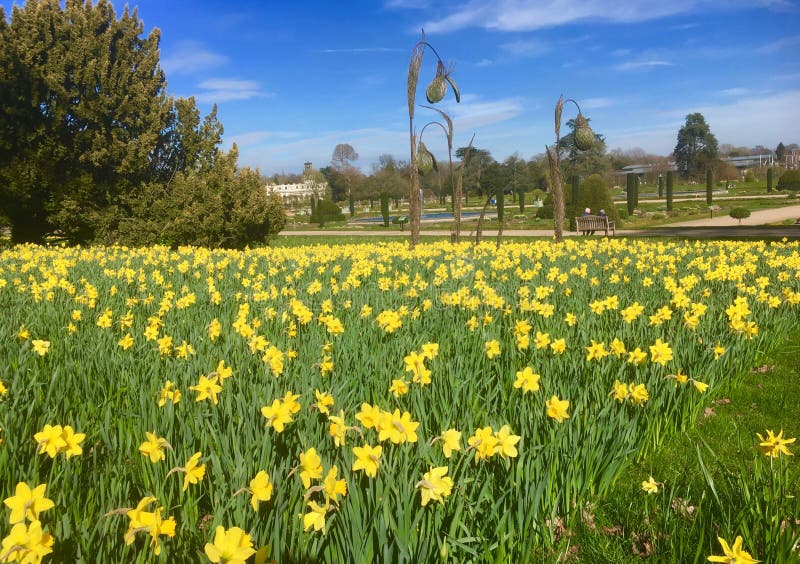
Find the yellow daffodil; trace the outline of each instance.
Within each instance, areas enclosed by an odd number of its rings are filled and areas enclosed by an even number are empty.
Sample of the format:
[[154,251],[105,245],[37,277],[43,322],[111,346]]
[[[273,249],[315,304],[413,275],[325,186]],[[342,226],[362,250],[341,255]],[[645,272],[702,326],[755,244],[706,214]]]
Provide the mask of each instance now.
[[553,395],[550,399],[546,401],[546,414],[560,423],[565,419],[570,417],[567,411],[569,404],[569,400],[560,400],[557,396]]
[[65,425],[62,430],[62,437],[64,441],[64,446],[60,448],[60,452],[64,452],[68,459],[74,456],[82,454],[83,450],[80,444],[85,438],[85,434],[81,433],[75,433],[73,429],[70,425]]
[[363,470],[367,477],[376,477],[383,448],[379,445],[374,447],[367,445],[363,447],[354,447],[352,449],[356,459],[353,465],[353,471]]
[[183,491],[187,490],[190,484],[195,484],[201,481],[205,475],[205,464],[198,464],[202,453],[200,452],[195,452],[189,459],[183,469],[184,473]]
[[673,358],[672,351],[668,343],[663,342],[659,337],[654,344],[649,347],[651,362],[659,364],[663,366]]
[[339,496],[345,496],[347,493],[347,487],[345,479],[338,479],[338,469],[335,464],[326,475],[323,481],[323,487],[326,500],[331,502],[338,503]]
[[431,500],[444,503],[445,498],[451,494],[453,485],[452,479],[445,475],[449,472],[447,466],[432,468],[423,475],[423,479],[418,482],[415,487],[420,489],[421,497],[421,504],[424,508]]
[[278,399],[274,399],[271,406],[264,406],[260,409],[262,414],[267,420],[267,425],[271,427],[279,433],[283,432],[286,424],[293,422],[291,411],[291,407]]
[[469,446],[475,450],[475,460],[476,462],[490,458],[497,452],[498,440],[490,426],[476,429],[475,434],[467,440]]
[[628,386],[617,379],[614,383],[611,393],[614,399],[620,402],[624,402],[628,396]]
[[329,393],[320,391],[315,389],[315,396],[317,401],[314,405],[320,412],[324,414],[329,415],[329,407],[334,406],[334,400],[333,396]]
[[540,375],[536,373],[529,367],[525,367],[522,371],[516,371],[516,379],[514,383],[515,388],[521,388],[524,394],[530,391],[537,391],[541,388],[539,386]]
[[24,482],[19,482],[16,486],[14,496],[9,497],[4,500],[4,504],[12,510],[9,516],[9,523],[13,525],[21,522],[25,520],[34,521],[38,521],[40,513],[54,507],[54,502],[45,497],[46,484],[41,484],[32,489]]
[[157,437],[155,433],[146,432],[147,441],[146,441],[140,445],[139,450],[141,454],[148,457],[153,464],[165,459],[164,448],[171,448],[166,439]]
[[32,345],[34,352],[40,356],[45,356],[48,352],[50,348],[50,341],[40,340],[32,340]]
[[38,445],[38,453],[45,453],[52,458],[55,458],[56,454],[66,447],[66,442],[63,436],[63,429],[61,425],[52,426],[46,423],[42,430],[33,436]]
[[452,452],[461,450],[461,444],[460,444],[462,433],[454,429],[449,429],[444,431],[439,438],[441,440],[442,444],[443,453],[446,458],[451,458]]
[[597,342],[593,339],[591,339],[591,346],[586,347],[587,353],[586,361],[596,360],[600,360],[609,355],[609,352],[606,350],[604,342]]
[[795,442],[797,438],[783,438],[783,429],[776,436],[771,430],[767,430],[767,436],[765,439],[760,433],[756,433],[760,441],[759,445],[759,449],[766,457],[775,458],[783,454],[789,456],[793,455],[786,446]]
[[13,526],[10,532],[2,541],[2,548],[0,548],[0,558],[3,562],[40,563],[43,557],[53,552],[54,539],[52,535],[43,531],[40,521],[34,520],[29,526],[24,523],[18,523]]
[[516,435],[511,434],[510,427],[507,425],[503,425],[499,431],[495,433],[495,437],[497,440],[496,453],[507,458],[514,458],[519,454],[515,445],[520,441],[521,437]]
[[737,536],[732,547],[721,537],[717,537],[725,555],[719,556],[712,555],[707,558],[708,562],[713,562],[733,564],[754,564],[760,561],[754,559],[750,554],[742,549],[743,540],[741,536]]
[[246,534],[241,528],[234,526],[227,530],[221,524],[215,528],[215,535],[213,543],[205,543],[204,552],[211,562],[225,564],[244,564],[249,557],[256,553],[250,535]]
[[308,501],[307,504],[309,510],[306,514],[302,516],[303,521],[304,531],[308,531],[312,528],[316,531],[321,531],[324,535],[326,532],[326,521],[325,517],[328,511],[329,507],[328,505],[322,506],[313,501]]
[[273,487],[268,474],[264,470],[260,470],[250,482],[248,491],[251,493],[251,505],[255,511],[258,511],[259,502],[265,502],[270,500],[272,496]]
[[405,380],[399,379],[393,379],[390,387],[389,392],[393,394],[396,398],[406,394],[409,389],[408,385]]
[[202,401],[207,399],[211,399],[215,406],[218,404],[218,394],[222,391],[222,387],[218,383],[218,376],[215,375],[209,378],[209,377],[201,375],[196,385],[190,387],[191,390],[197,392],[196,402]]
[[167,380],[163,388],[159,392],[159,397],[158,404],[160,407],[164,407],[167,401],[171,401],[173,404],[177,404],[181,398],[181,392],[171,380]]
[[308,490],[312,479],[318,479],[322,477],[323,470],[320,457],[317,453],[316,449],[312,447],[305,452],[300,454],[300,477],[304,487]]
[[566,342],[564,338],[560,338],[553,341],[550,345],[551,350],[555,354],[559,354],[559,355],[564,353],[566,349]]
[[642,405],[649,400],[649,394],[644,383],[639,384],[633,384],[629,385],[629,390],[631,402],[636,405]]
[[641,486],[642,490],[649,494],[658,493],[659,489],[659,484],[654,480],[652,476],[648,476],[648,480],[642,482]]
[[374,406],[367,403],[362,403],[360,412],[356,414],[355,418],[359,421],[364,428],[368,429],[377,427],[382,415],[380,408],[376,405]]
[[329,434],[334,438],[334,442],[337,447],[344,446],[346,441],[346,435],[347,427],[345,421],[344,411],[340,410],[339,416],[329,416],[328,420],[330,421]]
[[499,343],[497,340],[490,340],[485,343],[484,348],[485,353],[488,358],[492,359],[500,355],[501,351]]

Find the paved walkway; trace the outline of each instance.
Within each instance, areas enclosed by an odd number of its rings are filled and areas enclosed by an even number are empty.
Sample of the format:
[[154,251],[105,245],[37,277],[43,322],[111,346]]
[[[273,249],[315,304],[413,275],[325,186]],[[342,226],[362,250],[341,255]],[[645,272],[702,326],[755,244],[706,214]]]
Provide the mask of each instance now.
[[[771,226],[767,224],[779,223],[789,219],[800,219],[800,204],[781,208],[754,211],[749,218],[739,221],[726,215],[669,224],[644,230],[617,230],[617,236],[667,236],[691,238],[710,238],[755,237],[800,239],[800,225]],[[300,236],[400,236],[409,237],[409,230],[364,230],[355,228],[348,230],[299,230],[283,231],[281,235]],[[503,232],[504,237],[553,237],[553,229],[532,229],[526,230],[508,229]],[[449,237],[449,230],[425,230],[423,223],[420,236]],[[467,240],[475,237],[475,226],[473,222],[462,225],[462,238]],[[487,239],[497,236],[497,230],[483,230],[483,237]],[[577,233],[568,231],[563,234],[567,237],[581,236]]]

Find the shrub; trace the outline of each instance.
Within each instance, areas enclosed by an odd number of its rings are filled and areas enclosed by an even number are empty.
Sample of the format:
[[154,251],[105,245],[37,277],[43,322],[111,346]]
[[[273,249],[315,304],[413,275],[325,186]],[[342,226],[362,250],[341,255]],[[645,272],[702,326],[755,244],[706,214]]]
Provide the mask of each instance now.
[[745,182],[751,183],[756,181],[755,175],[753,171],[752,170],[748,170],[745,175]]
[[580,215],[583,210],[587,207],[591,209],[593,214],[597,214],[603,208],[611,221],[618,221],[620,217],[612,198],[610,190],[607,184],[599,174],[594,174],[586,178],[581,186],[577,202],[569,208],[567,217],[572,218]]
[[800,191],[800,170],[790,170],[783,173],[777,184],[777,190],[783,190]]
[[[218,158],[216,165],[210,169],[177,173],[169,184],[154,183],[146,184],[126,202],[131,215],[115,219],[99,210],[95,219],[97,242],[108,244],[113,243],[142,246],[157,243],[171,246],[192,245],[213,248],[243,248],[254,243],[263,243],[284,228],[286,221],[284,207],[280,196],[266,194],[259,172],[246,167],[239,169],[235,166],[236,154],[232,152]],[[75,223],[73,229],[80,229],[82,225]],[[61,211],[68,212],[71,208],[65,206]]]
[[336,203],[329,199],[322,199],[318,201],[314,212],[310,218],[310,223],[318,223],[321,228],[325,223],[345,221],[345,217],[340,208]]
[[554,206],[551,204],[545,204],[537,210],[537,218],[547,220],[554,219]]
[[711,169],[706,170],[706,203],[710,206],[713,202],[713,173]]
[[741,225],[741,220],[745,218],[750,217],[751,213],[747,208],[737,207],[730,210],[729,215],[733,218],[738,219]]
[[519,192],[519,202],[518,200],[519,205],[520,213],[524,215],[525,202],[526,199],[525,192],[520,191],[522,192]]
[[636,175],[632,173],[628,173],[626,176],[626,192],[627,210],[629,214],[632,214],[636,206],[635,197],[635,181]]
[[767,192],[772,192],[773,190],[773,179],[774,173],[773,168],[769,167],[767,171]]

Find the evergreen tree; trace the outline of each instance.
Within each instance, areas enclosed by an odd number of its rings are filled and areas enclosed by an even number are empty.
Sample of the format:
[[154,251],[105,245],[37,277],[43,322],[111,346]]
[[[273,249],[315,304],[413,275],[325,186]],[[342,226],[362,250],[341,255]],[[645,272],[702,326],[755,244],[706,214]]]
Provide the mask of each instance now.
[[74,241],[91,240],[98,229],[107,229],[119,211],[122,196],[131,192],[152,175],[151,159],[162,132],[168,124],[169,109],[164,91],[166,79],[159,65],[159,31],[153,30],[146,38],[136,10],[125,10],[118,19],[109,0],[100,0],[96,3],[68,0],[63,10],[58,0],[40,0],[13,7],[10,24],[0,25],[0,89],[4,110],[0,119],[0,211],[10,219],[13,241],[41,241],[46,233],[59,229]]
[[667,211],[670,212],[673,210],[673,195],[674,179],[674,175],[672,171],[668,171],[666,177],[666,197]]
[[686,178],[700,178],[704,171],[713,167],[718,157],[718,143],[701,113],[687,114],[685,125],[678,131],[677,142],[674,152],[677,168],[680,175]]

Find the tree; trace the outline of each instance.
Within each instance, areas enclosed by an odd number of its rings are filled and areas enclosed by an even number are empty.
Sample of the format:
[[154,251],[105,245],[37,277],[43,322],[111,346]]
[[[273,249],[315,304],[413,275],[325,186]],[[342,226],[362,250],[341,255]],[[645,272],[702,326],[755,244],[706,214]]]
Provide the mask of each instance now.
[[[495,161],[488,150],[484,150],[476,147],[458,147],[455,152],[456,157],[462,160],[461,166],[464,168],[465,197],[469,192],[469,187],[472,187],[475,194],[482,195],[481,179],[484,168]],[[469,157],[464,160],[469,149]]]
[[353,190],[354,178],[356,173],[355,168],[350,161],[355,161],[359,158],[358,154],[350,144],[336,144],[333,152],[331,161],[332,165],[342,176],[345,184],[346,194],[349,204],[351,217],[355,215]]
[[96,3],[68,0],[63,10],[58,0],[43,0],[13,7],[10,24],[0,26],[0,86],[3,108],[0,119],[0,211],[10,219],[13,241],[41,241],[44,235],[56,229],[65,230],[65,219],[76,242],[90,240],[98,229],[113,222],[123,196],[133,191],[152,174],[151,160],[162,131],[168,126],[169,108],[164,90],[166,80],[159,64],[158,29],[143,37],[143,25],[135,11],[125,10],[118,20],[109,0],[100,0]]
[[[576,119],[569,119],[566,124],[570,132],[559,140],[560,148],[566,152],[566,158],[561,161],[565,178],[570,178],[575,175],[584,177],[596,173],[601,174],[611,169],[610,159],[606,155],[606,147],[604,135],[594,133],[595,141],[589,149],[583,151],[578,149],[575,143],[575,135]],[[586,118],[586,123],[590,122],[591,118]]]
[[776,159],[779,163],[783,161],[785,158],[786,152],[786,148],[783,143],[784,142],[779,142],[778,146],[777,146],[775,151]]
[[742,220],[742,219],[750,217],[751,213],[747,208],[737,207],[730,210],[729,215],[733,218],[738,219],[740,225]]
[[167,126],[162,132],[151,157],[152,179],[158,181],[169,182],[176,172],[212,168],[218,155],[224,129],[217,117],[217,105],[213,106],[211,113],[205,117],[201,123],[199,110],[194,97],[174,99],[170,98],[168,102],[169,109]]
[[701,113],[687,114],[685,125],[678,131],[677,142],[674,152],[677,169],[680,175],[686,178],[700,178],[706,170],[713,167],[718,157],[718,143]]

